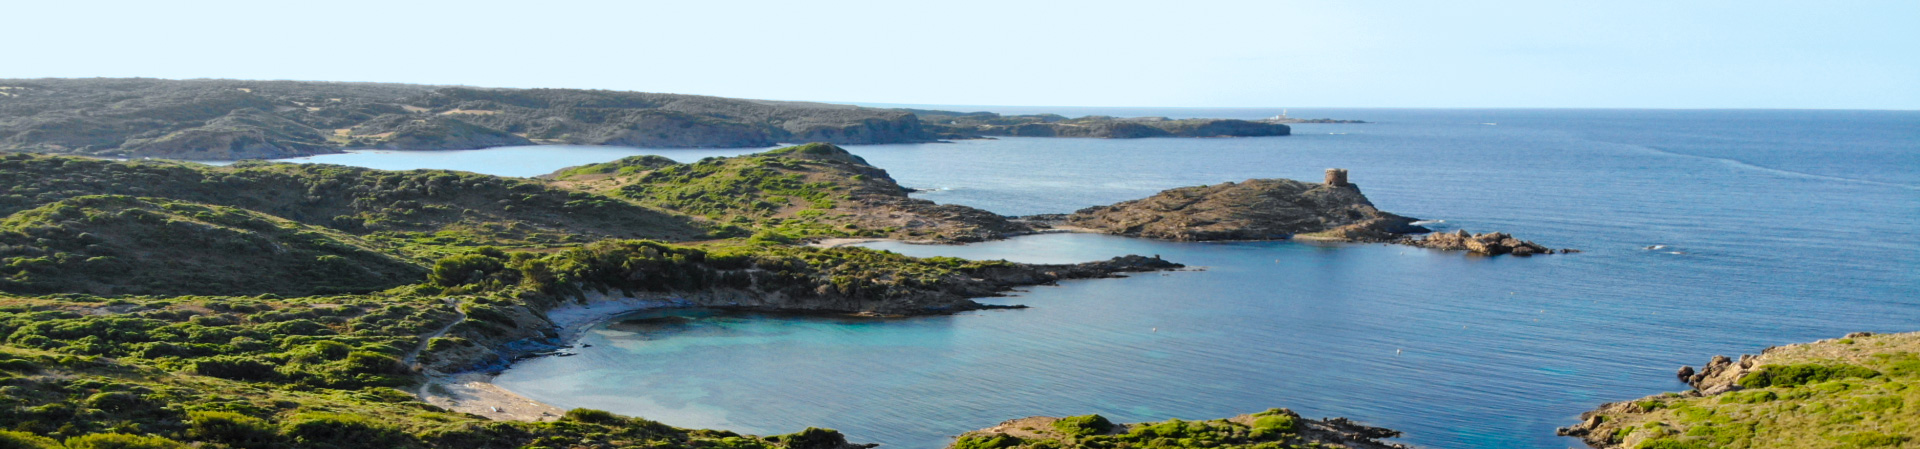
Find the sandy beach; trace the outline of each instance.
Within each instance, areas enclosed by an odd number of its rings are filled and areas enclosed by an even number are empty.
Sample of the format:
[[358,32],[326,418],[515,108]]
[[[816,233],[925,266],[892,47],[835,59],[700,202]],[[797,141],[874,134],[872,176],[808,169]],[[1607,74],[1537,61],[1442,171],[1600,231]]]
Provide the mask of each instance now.
[[[494,375],[482,372],[440,373],[428,371],[427,382],[415,393],[424,401],[450,410],[482,416],[496,420],[546,421],[556,419],[564,413],[564,409],[519,395],[493,383]],[[571,346],[587,330],[617,316],[641,310],[688,306],[686,302],[665,296],[644,298],[620,297],[595,292],[587,294],[586,304],[572,304],[547,311],[548,318],[560,328],[561,339]]]

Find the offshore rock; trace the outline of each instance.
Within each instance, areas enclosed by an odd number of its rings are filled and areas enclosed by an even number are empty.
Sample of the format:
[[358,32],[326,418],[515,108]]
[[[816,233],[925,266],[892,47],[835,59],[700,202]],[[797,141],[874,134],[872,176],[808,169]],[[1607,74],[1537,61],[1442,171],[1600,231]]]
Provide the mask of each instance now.
[[1537,254],[1553,254],[1557,251],[1529,241],[1517,239],[1508,234],[1499,232],[1479,234],[1471,234],[1464,230],[1451,233],[1434,233],[1418,238],[1406,238],[1398,242],[1406,245],[1443,250],[1462,250],[1481,255],[1496,255],[1509,254],[1517,256],[1529,256]]
[[1065,217],[1064,224],[1111,234],[1181,241],[1288,239],[1298,235],[1353,241],[1387,241],[1401,234],[1428,232],[1425,228],[1413,225],[1414,219],[1380,211],[1352,184],[1336,186],[1283,179],[1252,179],[1244,182],[1170,189],[1150,197],[1106,206],[1086,208]]

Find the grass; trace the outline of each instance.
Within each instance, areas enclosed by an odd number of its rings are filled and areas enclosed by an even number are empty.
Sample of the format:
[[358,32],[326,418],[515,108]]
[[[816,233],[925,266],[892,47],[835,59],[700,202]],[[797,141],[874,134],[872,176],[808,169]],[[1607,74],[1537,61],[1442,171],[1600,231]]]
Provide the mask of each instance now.
[[1641,401],[1634,411],[1602,415],[1606,428],[1614,429],[1614,442],[1624,448],[1901,448],[1920,435],[1920,387],[1920,333],[1888,334],[1783,347],[1768,353],[1761,368],[1738,381],[1748,389],[1707,397],[1662,396]]

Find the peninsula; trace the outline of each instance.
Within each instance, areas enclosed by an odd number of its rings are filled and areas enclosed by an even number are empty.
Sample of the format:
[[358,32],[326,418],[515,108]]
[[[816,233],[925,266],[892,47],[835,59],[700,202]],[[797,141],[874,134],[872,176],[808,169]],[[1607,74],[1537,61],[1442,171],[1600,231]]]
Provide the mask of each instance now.
[[[1223,119],[1121,119],[1103,117],[1063,120],[1018,118],[1017,132],[1000,125],[974,124],[982,114],[873,108],[836,104],[736,99],[705,96],[576,89],[510,89],[377,83],[223,80],[133,79],[0,79],[0,151],[82,155],[99,157],[201,160],[272,159],[341,152],[348,149],[439,150],[542,144],[565,144],[649,147],[768,147],[784,142],[825,142],[839,144],[907,143],[1001,135],[1119,138],[1277,136],[1290,133],[1285,124]],[[940,119],[924,120],[922,111]]]

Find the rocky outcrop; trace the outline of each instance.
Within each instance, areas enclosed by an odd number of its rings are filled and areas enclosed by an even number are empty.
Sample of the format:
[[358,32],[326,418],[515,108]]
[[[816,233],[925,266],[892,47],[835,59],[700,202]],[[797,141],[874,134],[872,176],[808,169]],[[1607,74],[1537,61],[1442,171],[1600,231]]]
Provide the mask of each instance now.
[[[1590,447],[1608,449],[1648,447],[1652,439],[1686,438],[1688,423],[1677,421],[1664,411],[1681,407],[1705,408],[1703,416],[1724,416],[1711,409],[1761,403],[1774,404],[1766,416],[1766,424],[1791,423],[1773,426],[1769,432],[1832,434],[1834,421],[1819,419],[1829,405],[1818,403],[1796,404],[1786,402],[1815,397],[1816,383],[1845,378],[1881,377],[1884,373],[1868,367],[1877,365],[1886,375],[1899,376],[1901,360],[1911,359],[1915,348],[1920,348],[1920,333],[1890,334],[1855,332],[1841,338],[1765,348],[1758,354],[1745,354],[1735,358],[1716,354],[1703,367],[1681,366],[1674,375],[1693,389],[1677,393],[1665,393],[1627,401],[1607,403],[1580,415],[1580,423],[1556,429],[1557,435],[1581,438]],[[1751,383],[1750,375],[1762,374],[1779,366],[1793,367],[1800,380]],[[1754,417],[1735,415],[1732,422],[1715,422],[1715,426],[1752,426]],[[1754,442],[1752,447],[1787,447]],[[1747,391],[1747,386],[1765,389]]]
[[1120,447],[1190,447],[1186,445],[1164,445],[1176,441],[1208,440],[1214,444],[1192,447],[1321,447],[1357,449],[1409,449],[1408,445],[1380,440],[1400,437],[1403,433],[1390,429],[1364,425],[1345,418],[1307,419],[1288,409],[1272,409],[1264,412],[1238,415],[1230,418],[1199,421],[1176,420],[1131,424],[1113,423],[1098,414],[1063,418],[1038,416],[1005,421],[995,426],[961,434],[947,449],[1004,448],[1012,449],[1033,448],[1080,449]]
[[1497,255],[1510,254],[1516,256],[1577,252],[1577,250],[1556,250],[1528,241],[1517,239],[1508,234],[1498,232],[1478,234],[1471,234],[1463,229],[1453,233],[1433,233],[1417,238],[1410,237],[1401,239],[1396,243],[1432,249],[1464,251],[1480,255]]
[[1380,211],[1352,184],[1336,186],[1283,179],[1253,179],[1244,182],[1171,189],[1144,199],[1083,209],[1065,217],[1062,222],[1066,225],[1112,234],[1181,241],[1286,239],[1305,234],[1343,240],[1372,241],[1386,240],[1401,234],[1427,232],[1425,228],[1413,225],[1414,219]]

